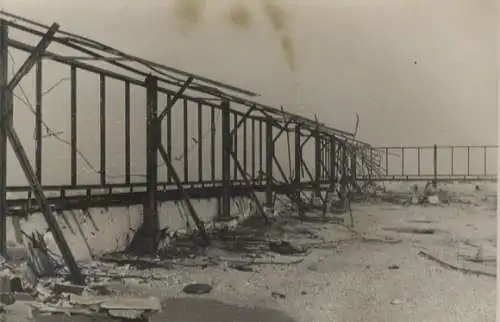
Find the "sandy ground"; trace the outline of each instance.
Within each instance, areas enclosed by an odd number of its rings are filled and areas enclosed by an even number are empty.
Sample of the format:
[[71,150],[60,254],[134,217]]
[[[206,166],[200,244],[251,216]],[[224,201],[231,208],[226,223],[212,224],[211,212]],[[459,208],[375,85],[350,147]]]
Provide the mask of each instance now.
[[[117,288],[120,292],[159,296],[163,302],[163,312],[154,317],[153,321],[187,322],[274,321],[317,322],[394,321],[479,321],[495,321],[496,281],[495,277],[470,275],[444,268],[437,263],[417,254],[423,251],[456,266],[492,273],[496,273],[496,183],[479,183],[479,190],[475,189],[475,183],[440,186],[446,193],[447,204],[407,206],[398,203],[398,199],[408,199],[409,184],[386,185],[385,201],[377,198],[353,204],[354,229],[365,237],[360,237],[337,222],[300,222],[296,219],[283,217],[265,230],[260,227],[241,228],[266,239],[284,239],[294,244],[309,245],[323,243],[323,247],[311,248],[308,254],[294,257],[278,255],[272,259],[280,262],[303,257],[303,262],[291,265],[254,265],[251,273],[224,266],[164,270],[155,268],[154,273],[164,280],[143,284],[131,280]],[[210,294],[196,296],[183,294],[182,288],[189,283],[208,283],[214,288]],[[223,244],[216,243],[208,253],[234,258],[258,252],[252,249],[236,253],[221,249]],[[435,229],[433,234],[402,233],[393,230],[401,228],[422,228]],[[483,263],[469,262],[463,258],[476,256],[479,250]],[[55,321],[55,317],[45,317],[39,320]],[[272,291],[283,296],[273,296]],[[69,321],[78,321],[72,316]]]

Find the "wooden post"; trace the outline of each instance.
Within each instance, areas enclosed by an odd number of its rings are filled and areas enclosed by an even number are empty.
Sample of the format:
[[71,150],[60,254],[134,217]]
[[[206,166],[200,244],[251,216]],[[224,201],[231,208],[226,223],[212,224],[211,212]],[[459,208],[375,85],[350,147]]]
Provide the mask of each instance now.
[[230,164],[232,144],[232,140],[230,128],[230,108],[229,101],[223,101],[221,105],[222,109],[222,184],[223,188],[222,195],[222,206],[221,204],[222,212],[220,215],[223,218],[229,218],[231,214],[230,213],[230,195],[229,191],[230,187]]
[[272,120],[273,119],[269,118],[266,123],[266,206],[271,209],[273,208],[273,162],[274,150],[273,131],[273,127]]
[[294,175],[295,173],[294,182],[297,204],[297,207],[299,216],[303,216],[301,204],[301,179],[302,161],[301,134],[300,129],[300,125],[296,123],[295,128],[295,153],[294,157],[295,161],[295,164]]
[[147,153],[146,157],[147,169],[147,195],[144,209],[143,220],[143,236],[147,241],[144,247],[143,251],[147,253],[155,253],[158,245],[159,221],[157,202],[157,180],[158,176],[157,171],[158,166],[157,161],[158,157],[157,153],[158,145],[158,140],[162,137],[159,132],[161,128],[157,118],[158,106],[157,96],[158,94],[157,90],[158,82],[156,77],[150,76],[146,77],[147,101]]
[[437,146],[438,145],[434,144],[433,151],[433,173],[434,171],[433,178],[434,176],[432,184],[435,189],[437,186],[438,168],[437,170],[438,164],[438,155]]
[[7,172],[7,136],[6,127],[9,117],[9,111],[8,92],[6,88],[8,83],[8,25],[2,20],[0,20],[0,252],[2,256],[6,257],[6,241],[7,237],[6,228],[6,220],[8,210],[6,196]]
[[314,185],[315,191],[314,193],[316,198],[320,198],[320,192],[321,170],[321,138],[318,130],[317,129],[314,131],[315,149],[315,166]]

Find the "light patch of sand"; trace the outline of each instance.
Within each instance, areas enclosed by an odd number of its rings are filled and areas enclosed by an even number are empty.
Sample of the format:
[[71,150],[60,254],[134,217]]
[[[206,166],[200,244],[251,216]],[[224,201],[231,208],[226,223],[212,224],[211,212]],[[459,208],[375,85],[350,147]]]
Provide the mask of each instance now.
[[[346,228],[334,223],[313,223],[301,224],[292,220],[282,224],[280,234],[270,231],[265,235],[269,238],[280,236],[298,243],[305,242],[306,237],[286,232],[289,227],[309,229],[326,241],[340,241],[336,248],[313,249],[300,264],[287,266],[257,265],[255,272],[244,272],[222,267],[188,268],[180,270],[157,271],[165,276],[165,281],[142,285],[126,285],[123,291],[159,296],[163,298],[184,297],[181,291],[184,285],[191,282],[210,283],[215,289],[204,298],[242,306],[260,306],[280,310],[292,317],[298,322],[413,321],[495,321],[496,281],[491,277],[468,275],[446,269],[417,254],[421,249],[455,265],[495,272],[495,263],[467,263],[460,256],[474,256],[480,244],[490,256],[496,257],[496,214],[490,202],[483,197],[497,194],[493,185],[476,191],[473,184],[447,185],[443,188],[459,197],[463,194],[472,203],[462,203],[458,200],[447,205],[435,206],[405,206],[374,201],[353,205],[356,230],[368,238],[385,239],[400,239],[401,243],[366,242],[350,233]],[[436,228],[436,233],[431,235],[404,233],[384,230],[385,227],[407,227]],[[401,193],[410,192],[410,186],[398,185],[395,189]],[[274,299],[270,292],[278,292],[285,295],[285,299]],[[216,317],[206,316],[206,321],[217,321]],[[185,322],[190,321],[187,313]]]

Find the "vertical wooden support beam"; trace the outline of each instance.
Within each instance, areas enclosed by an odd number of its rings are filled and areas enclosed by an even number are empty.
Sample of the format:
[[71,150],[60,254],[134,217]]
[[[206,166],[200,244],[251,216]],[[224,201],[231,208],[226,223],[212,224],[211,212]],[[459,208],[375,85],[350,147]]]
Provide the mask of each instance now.
[[[166,110],[167,130],[167,147],[166,147],[169,160],[172,161],[171,159],[172,151],[172,131],[173,127],[172,122],[172,111],[173,105],[172,108],[170,108]],[[169,168],[167,168],[167,181],[168,183],[172,183],[173,178],[171,172]],[[167,105],[170,106],[172,101],[172,97],[171,95],[167,95]]]
[[273,162],[274,150],[273,131],[273,127],[272,118],[268,118],[266,125],[266,206],[271,209],[273,209]]
[[454,174],[454,146],[451,146],[450,149],[450,156],[451,160],[450,163],[451,167],[450,174],[452,177]]
[[[389,172],[389,168],[388,170],[389,164],[389,148],[386,147],[385,150],[385,175],[388,176]],[[417,149],[418,159],[418,173],[420,173],[420,148]]]
[[419,146],[417,149],[417,175],[420,176],[421,170],[421,149]]
[[368,169],[369,173],[369,178],[372,179],[374,175],[373,170],[374,172],[374,149],[371,147],[369,147],[370,155],[370,165]]
[[333,189],[335,184],[336,178],[336,146],[335,137],[331,135],[330,142],[330,174],[331,188]]
[[438,145],[434,144],[433,151],[433,173],[434,171],[433,177],[433,181],[432,183],[434,188],[436,188],[437,184],[438,168],[437,170],[438,164],[438,155],[437,146]]
[[467,176],[471,175],[470,174],[470,159],[471,155],[470,150],[470,146],[468,146],[467,149]]
[[484,167],[483,172],[484,176],[486,176],[488,172],[487,169],[487,160],[488,150],[487,146],[484,146],[483,149],[483,158],[484,164],[483,169]]
[[315,130],[313,136],[314,134],[315,146],[315,168],[314,166],[315,174],[314,179],[315,195],[318,199],[320,196],[320,192],[321,170],[321,139],[320,134],[318,130]]
[[328,180],[330,177],[330,170],[328,165],[330,164],[330,155],[329,153],[330,149],[330,145],[327,140],[324,140],[323,158],[325,167],[323,169],[323,175],[322,180]]
[[[233,122],[232,139],[231,137],[233,144],[232,151],[234,151],[233,154],[236,160],[238,160],[238,116],[235,112],[233,115]],[[235,160],[233,163],[233,175],[232,179],[237,181],[238,177],[238,168]]]
[[342,145],[342,176],[346,176],[347,175],[348,167],[348,158],[346,146],[346,142],[343,142]]
[[203,118],[202,103],[198,103],[198,136],[197,140],[198,148],[198,180],[201,184],[203,181]]
[[351,161],[351,183],[355,186],[357,178],[357,148],[354,146],[352,146]]
[[100,182],[101,186],[106,186],[106,79],[104,74],[100,74]]
[[404,176],[405,174],[405,149],[403,146],[401,149],[401,175]]
[[130,131],[131,123],[130,97],[130,82],[126,81],[125,84],[125,104],[124,113],[125,121],[124,119],[125,133],[125,183],[128,185],[131,181],[131,177],[130,173],[131,169],[131,129]]
[[35,89],[36,93],[35,102],[35,141],[36,145],[35,158],[35,170],[37,179],[41,184],[42,180],[42,113],[43,87],[42,83],[43,79],[42,75],[43,73],[43,69],[42,60],[39,60],[36,65],[36,70]]
[[247,124],[248,119],[245,117],[243,125],[243,169],[246,175],[247,173],[248,175],[247,161],[248,157],[247,148]]
[[255,135],[256,137],[255,126],[255,120],[253,119],[251,119],[251,159],[252,157],[251,163],[252,179],[255,179],[256,161],[256,142]]
[[143,217],[143,230],[144,236],[147,241],[144,251],[147,253],[151,253],[155,252],[158,244],[159,220],[157,203],[158,157],[157,153],[158,143],[161,137],[160,128],[160,123],[157,119],[158,107],[158,91],[157,93],[158,83],[157,78],[153,76],[146,76],[147,105],[147,113],[146,117],[147,127],[147,152],[146,156],[147,170],[147,194]]
[[328,148],[323,138],[321,141],[321,161],[322,159],[321,166],[321,182],[323,182],[325,178],[328,174],[327,169],[323,166],[327,164],[328,164],[328,160],[327,155],[328,157],[327,150]]
[[71,66],[70,75],[70,98],[71,130],[71,186],[75,187],[77,184],[77,71],[75,66]]
[[297,207],[299,216],[303,215],[301,204],[301,192],[302,158],[301,134],[300,125],[296,123],[294,131],[294,143],[295,147],[294,156],[294,175],[295,173],[294,179],[294,183],[297,203]]
[[183,99],[183,163],[184,171],[183,169],[184,175],[184,183],[188,183],[189,181],[189,167],[188,144],[189,140],[188,135],[189,137],[188,130],[189,126],[188,121],[188,103],[186,99]]
[[[259,177],[263,170],[263,124],[262,120],[259,120]],[[259,180],[262,182],[263,181],[263,177]]]
[[230,133],[230,108],[229,101],[223,101],[221,105],[222,115],[222,184],[223,188],[222,197],[222,212],[221,217],[226,218],[230,217],[230,179],[230,164],[232,144],[232,139]]
[[8,99],[8,92],[7,88],[8,82],[8,25],[2,20],[0,20],[0,252],[2,256],[6,257],[6,242],[7,238],[6,221],[8,211],[6,191],[7,179],[7,133],[6,128],[10,122],[8,113],[10,109]]
[[211,127],[210,131],[211,141],[210,158],[211,162],[211,180],[215,182],[215,152],[216,146],[215,135],[216,131],[215,116],[215,108],[211,106]]

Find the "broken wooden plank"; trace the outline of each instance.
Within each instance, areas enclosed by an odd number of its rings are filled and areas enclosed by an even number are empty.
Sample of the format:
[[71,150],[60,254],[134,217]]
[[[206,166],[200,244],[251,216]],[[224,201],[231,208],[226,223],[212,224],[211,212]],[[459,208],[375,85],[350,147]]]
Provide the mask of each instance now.
[[68,293],[72,294],[81,295],[85,289],[85,286],[78,285],[65,283],[58,283],[56,282],[53,289],[55,293],[59,294],[64,293]]
[[85,315],[90,316],[95,314],[95,311],[87,308],[80,308],[68,306],[61,306],[36,302],[32,302],[28,304],[35,310],[40,313],[56,313],[68,315]]

